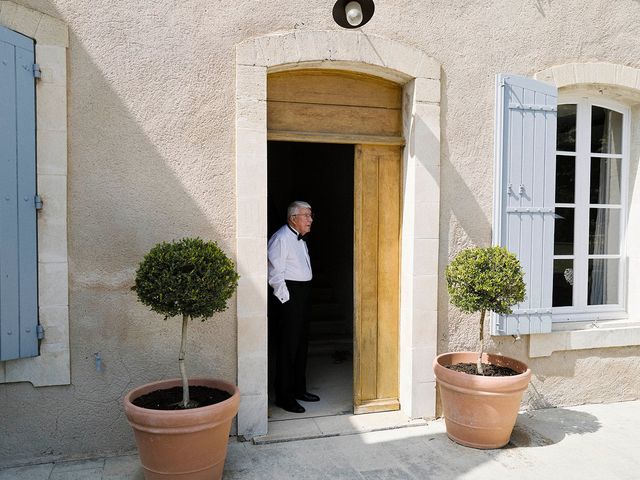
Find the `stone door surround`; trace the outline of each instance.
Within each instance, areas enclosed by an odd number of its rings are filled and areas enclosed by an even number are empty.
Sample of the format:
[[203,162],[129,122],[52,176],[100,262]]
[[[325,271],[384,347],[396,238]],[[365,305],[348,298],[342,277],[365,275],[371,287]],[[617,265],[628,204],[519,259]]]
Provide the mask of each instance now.
[[237,264],[241,276],[237,293],[238,331],[238,384],[242,395],[238,421],[238,434],[249,438],[267,432],[267,213],[267,123],[266,119],[267,73],[302,68],[336,69],[370,74],[396,82],[403,86],[403,136],[406,142],[403,154],[400,321],[400,400],[402,410],[411,417],[433,417],[435,413],[435,381],[430,365],[436,354],[439,223],[440,131],[440,64],[416,48],[391,40],[357,31],[330,31],[284,32],[246,40],[238,45],[236,51],[236,178],[237,200]]

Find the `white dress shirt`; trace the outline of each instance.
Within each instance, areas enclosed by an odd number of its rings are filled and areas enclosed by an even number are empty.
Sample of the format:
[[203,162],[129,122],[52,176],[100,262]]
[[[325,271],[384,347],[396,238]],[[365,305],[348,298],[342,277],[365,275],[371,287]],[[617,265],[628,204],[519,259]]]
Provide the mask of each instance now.
[[289,292],[284,280],[305,281],[310,281],[312,278],[312,273],[309,255],[306,242],[298,239],[298,233],[288,225],[284,225],[277,231],[273,234],[268,243],[268,283],[273,287],[275,296],[283,303],[289,301]]

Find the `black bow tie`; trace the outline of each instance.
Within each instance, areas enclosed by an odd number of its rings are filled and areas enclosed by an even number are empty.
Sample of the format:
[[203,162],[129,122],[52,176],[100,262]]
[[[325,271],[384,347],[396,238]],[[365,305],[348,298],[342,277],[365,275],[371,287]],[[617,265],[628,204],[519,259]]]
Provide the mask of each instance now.
[[299,241],[302,240],[306,241],[306,235],[301,234],[297,232],[289,225],[287,225],[288,227],[291,231],[293,233],[297,236],[297,240]]

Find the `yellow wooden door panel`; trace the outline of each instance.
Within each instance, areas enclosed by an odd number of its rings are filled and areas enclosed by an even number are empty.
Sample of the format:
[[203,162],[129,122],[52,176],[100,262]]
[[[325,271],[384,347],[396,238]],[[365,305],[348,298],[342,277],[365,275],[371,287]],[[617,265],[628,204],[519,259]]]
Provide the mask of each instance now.
[[392,82],[368,75],[335,70],[329,71],[307,69],[298,71],[277,72],[268,75],[267,84],[267,117],[268,133],[272,139],[280,135],[287,137],[294,135],[305,142],[304,134],[312,135],[317,140],[331,141],[326,135],[348,135],[391,138],[397,145],[402,135],[402,87]]
[[363,154],[367,150],[358,145],[356,152],[356,161],[355,170],[359,179],[360,203],[360,215],[357,215],[358,221],[358,229],[356,236],[358,247],[357,255],[360,260],[360,269],[357,274],[358,310],[359,315],[357,327],[357,351],[361,357],[359,365],[359,397],[361,401],[376,398],[377,386],[377,320],[378,316],[377,291],[377,274],[378,235],[377,222],[378,212],[377,191],[378,163],[369,159]]
[[402,90],[399,85],[390,81],[364,74],[335,70],[306,69],[300,70],[271,73],[268,77],[267,90],[267,97],[270,101],[333,105],[347,105],[365,107],[377,107],[391,109],[401,109],[402,103]]
[[356,413],[398,409],[398,345],[399,293],[400,172],[400,146],[357,145],[355,163],[355,273],[354,277],[356,314],[354,369],[354,403]]
[[336,133],[350,132],[352,134],[359,134],[388,136],[401,135],[402,123],[400,110],[354,106],[345,106],[288,102],[275,102],[269,101],[267,107],[267,121],[270,132],[285,131]]
[[378,161],[378,239],[379,243],[378,256],[378,317],[377,398],[398,398],[398,376],[399,368],[398,357],[399,339],[398,335],[399,317],[399,250],[400,212],[400,149],[396,147],[377,147]]

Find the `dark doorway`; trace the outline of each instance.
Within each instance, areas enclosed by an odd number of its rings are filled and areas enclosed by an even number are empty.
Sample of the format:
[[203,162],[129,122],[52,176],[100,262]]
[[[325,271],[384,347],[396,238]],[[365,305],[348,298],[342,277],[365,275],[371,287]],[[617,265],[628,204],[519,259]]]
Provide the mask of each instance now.
[[[316,404],[304,404],[309,416],[352,413],[353,286],[353,244],[354,145],[269,141],[268,147],[268,237],[286,222],[286,207],[294,200],[306,201],[312,206],[314,217],[312,230],[307,241],[313,270],[312,315],[310,327],[308,381],[310,389],[316,388],[322,400]],[[273,406],[270,410],[270,418],[286,417],[287,413]],[[272,333],[275,329],[270,325],[270,359],[274,358]],[[273,365],[270,361],[269,384],[273,385]],[[275,300],[270,292],[269,306]]]

